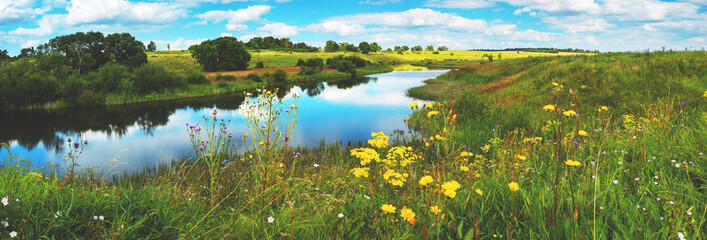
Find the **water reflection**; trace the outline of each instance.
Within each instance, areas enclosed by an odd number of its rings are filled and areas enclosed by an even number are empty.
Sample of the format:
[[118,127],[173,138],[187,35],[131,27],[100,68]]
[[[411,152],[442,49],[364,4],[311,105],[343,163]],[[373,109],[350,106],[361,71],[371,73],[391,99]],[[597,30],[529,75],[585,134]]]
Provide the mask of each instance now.
[[[235,136],[246,133],[246,126],[238,109],[245,99],[241,93],[217,96],[169,101],[86,109],[66,109],[50,111],[17,111],[0,113],[0,142],[8,142],[12,152],[23,158],[29,158],[36,165],[44,165],[50,162],[61,163],[60,158],[66,151],[66,140],[69,136],[74,139],[78,136],[89,141],[88,147],[79,160],[81,167],[99,167],[108,160],[117,156],[119,161],[126,163],[122,170],[139,170],[146,166],[153,166],[158,162],[180,157],[189,149],[185,124],[197,122],[215,108],[221,117],[233,120],[228,128]],[[300,94],[298,121],[292,144],[303,146],[315,146],[322,140],[331,141],[364,140],[370,137],[370,131],[384,131],[389,133],[396,129],[407,129],[402,121],[410,111],[406,105],[415,100],[405,96],[406,89],[421,85],[423,80],[435,77],[445,71],[420,71],[416,72],[396,72],[374,75],[370,77],[324,83],[317,83],[278,87],[277,94],[289,104],[292,94]],[[0,152],[0,157],[6,156],[7,152]]]

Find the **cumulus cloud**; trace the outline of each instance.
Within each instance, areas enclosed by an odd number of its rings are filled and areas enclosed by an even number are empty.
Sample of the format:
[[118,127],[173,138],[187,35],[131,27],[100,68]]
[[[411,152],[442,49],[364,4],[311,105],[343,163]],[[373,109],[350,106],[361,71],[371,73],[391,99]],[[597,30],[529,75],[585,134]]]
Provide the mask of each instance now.
[[166,24],[171,23],[181,17],[187,16],[185,9],[179,9],[166,3],[131,2],[123,0],[103,0],[99,1],[89,0],[72,0],[67,7],[68,14],[66,17],[66,23],[71,25],[86,24]]
[[194,15],[198,18],[216,23],[227,20],[226,29],[232,31],[241,31],[249,29],[244,23],[249,21],[253,21],[260,20],[262,15],[266,14],[270,11],[272,7],[267,5],[253,5],[255,6],[250,6],[244,9],[240,9],[235,11],[230,10],[226,11],[216,10],[210,11],[200,14]]
[[46,0],[44,1],[28,0],[4,1],[0,1],[0,26],[8,24],[17,24],[35,20],[38,16],[47,12],[56,7],[61,6],[62,1],[58,1]]
[[160,49],[167,49],[167,45],[169,44],[171,50],[185,50],[189,48],[190,46],[194,45],[199,44],[204,41],[209,40],[207,39],[201,39],[203,38],[195,39],[186,39],[183,37],[181,37],[175,40],[151,40],[154,41],[157,45],[159,50]]
[[42,36],[49,35],[57,28],[62,24],[65,18],[65,15],[59,14],[47,14],[42,17],[38,22],[39,27],[35,28],[26,28],[20,27],[14,30],[9,32],[9,34],[14,35],[21,35]]
[[296,26],[290,26],[283,23],[269,23],[257,29],[257,31],[265,33],[265,35],[276,37],[290,37],[295,36],[299,34],[298,29]]
[[688,41],[694,43],[705,43],[706,41],[705,37],[692,37],[694,38],[689,38]]
[[335,21],[326,21],[324,22],[310,25],[306,28],[312,31],[328,33],[332,33],[336,34],[340,36],[350,36],[362,33],[365,31],[363,25],[359,24],[350,23]]
[[647,21],[664,20],[669,17],[695,17],[701,6],[686,2],[664,2],[653,0],[614,0],[610,1],[607,1],[602,4],[602,14],[615,18],[620,21]]
[[448,8],[473,9],[488,7],[493,5],[493,0],[430,0],[426,1],[425,6],[431,7]]
[[555,28],[561,29],[568,33],[591,32],[601,32],[605,31],[610,28],[615,27],[617,25],[608,22],[604,19],[598,18],[594,19],[582,16],[584,17],[571,17],[559,18],[549,17],[544,19],[544,22],[549,23]]
[[363,1],[359,1],[359,4],[363,4],[378,5],[382,5],[392,3],[398,3],[402,1],[403,0],[367,0]]

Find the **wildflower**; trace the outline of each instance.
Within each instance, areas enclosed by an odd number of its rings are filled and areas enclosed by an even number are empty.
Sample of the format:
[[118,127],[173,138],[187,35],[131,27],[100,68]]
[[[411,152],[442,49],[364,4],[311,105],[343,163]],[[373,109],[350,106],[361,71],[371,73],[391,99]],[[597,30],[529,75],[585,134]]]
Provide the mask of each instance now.
[[7,221],[2,221],[4,222],[0,222],[0,224],[2,224],[6,229],[9,225],[9,223]]
[[612,184],[618,184],[618,181],[616,180],[611,181],[614,183]]
[[343,218],[344,216],[344,214],[343,213],[339,213],[338,216],[338,218]]
[[598,112],[607,111],[608,109],[609,108],[605,106],[601,106],[598,110]]
[[434,214],[438,214],[440,211],[441,213],[441,211],[438,206],[432,206],[430,209],[430,211]]
[[578,130],[578,135],[585,137],[589,134],[585,131],[584,130],[580,130],[579,132]]
[[445,190],[443,194],[448,197],[453,198],[457,195],[456,190],[460,188],[461,187],[459,183],[453,180],[451,181],[449,181],[443,184],[442,185],[441,187]]
[[686,239],[683,233],[682,232],[678,232],[678,236],[680,240],[685,240]]
[[568,166],[572,166],[577,167],[581,165],[582,164],[578,161],[574,161],[569,159],[564,163]]
[[397,208],[392,205],[388,204],[383,204],[380,209],[385,212],[388,213],[395,213],[396,209]]
[[466,166],[462,166],[461,165],[460,170],[464,172],[468,172],[469,171],[469,167]]
[[315,163],[315,164],[312,165],[316,168],[320,166],[321,165]]
[[357,177],[369,177],[369,168],[355,168],[350,171]]
[[268,223],[273,223],[275,219],[271,216],[270,215],[267,219]]
[[518,191],[520,189],[518,184],[516,182],[512,182],[508,184],[509,188],[513,191]]
[[13,231],[9,233],[11,239],[12,238],[13,238],[17,236],[17,232]]
[[60,211],[57,211],[55,214],[55,218],[59,218],[61,215]]
[[426,103],[425,107],[426,106],[428,108],[433,108],[433,104],[430,103]]
[[422,177],[419,181],[420,186],[422,186],[424,187],[428,185],[428,184],[433,182],[433,178],[431,176],[427,175],[427,176]]
[[451,191],[452,190],[448,191],[444,191],[443,194],[448,197],[450,198],[454,198],[456,195],[457,194],[456,191]]
[[476,189],[475,192],[479,195],[483,195],[483,191],[480,189]]
[[543,108],[544,111],[555,111],[555,106],[553,105],[545,105]]
[[416,102],[414,102],[410,104],[409,105],[410,108],[414,108],[418,106],[418,103]]
[[516,159],[517,158],[522,161],[523,161],[527,159],[526,156],[520,155],[516,155]]
[[439,115],[439,111],[431,111],[427,113],[427,116],[430,117],[434,116]]
[[104,217],[105,216],[101,215],[97,218],[100,220],[104,220]]
[[1,201],[3,205],[3,206],[7,206],[9,204],[8,201],[8,197],[4,197],[4,199],[3,197]]
[[94,215],[92,219],[94,220],[98,220],[98,217]]
[[402,210],[401,209],[401,214],[400,216],[404,218],[404,219],[408,221],[412,221],[415,217],[415,213],[411,210],[404,206]]
[[368,144],[372,145],[372,146],[381,149],[379,148],[384,148],[388,147],[388,141],[389,137],[387,136],[382,132],[382,131],[378,133],[372,132],[371,135],[375,139],[368,140]]
[[474,154],[469,152],[463,151],[460,155],[460,157],[472,157],[473,155]]
[[573,110],[567,110],[569,111],[564,111],[563,114],[568,117],[573,116],[575,116],[577,113]]
[[366,195],[365,195],[362,196],[368,200],[372,199],[368,196]]

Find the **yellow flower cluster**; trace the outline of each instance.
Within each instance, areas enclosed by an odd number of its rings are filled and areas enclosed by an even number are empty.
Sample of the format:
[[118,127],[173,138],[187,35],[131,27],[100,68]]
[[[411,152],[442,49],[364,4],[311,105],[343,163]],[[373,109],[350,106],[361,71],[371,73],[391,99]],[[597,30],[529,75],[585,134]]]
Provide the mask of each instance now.
[[483,191],[480,189],[476,189],[475,192],[479,195],[483,195]]
[[571,166],[577,167],[581,165],[582,164],[578,161],[574,161],[569,159],[565,162],[566,165]]
[[544,111],[551,111],[549,112],[555,111],[555,106],[553,105],[545,105],[543,108]]
[[701,96],[706,97],[707,97],[707,89],[703,95]]
[[369,144],[372,146],[381,149],[379,148],[384,148],[388,147],[388,143],[389,137],[387,136],[382,132],[377,133],[373,132],[372,131],[371,136],[375,138],[374,139],[368,140],[368,144]]
[[490,149],[490,145],[486,144],[488,145],[484,145],[483,147],[480,147],[481,150],[485,152],[488,152]]
[[426,106],[428,108],[433,108],[433,104],[431,103],[426,103],[425,107]]
[[460,166],[460,170],[463,172],[468,172],[470,170],[469,167],[465,166]]
[[430,206],[430,210],[433,214],[437,214],[442,211],[441,210],[438,206],[432,206],[431,208]]
[[380,162],[379,155],[375,150],[368,148],[357,148],[350,151],[351,155],[356,157],[361,160],[360,163],[362,166],[366,166],[368,164],[372,161]]
[[397,208],[390,204],[383,204],[380,209],[385,212],[388,213],[395,213],[396,209]]
[[474,154],[466,151],[463,151],[460,155],[460,157],[472,157],[473,155]]
[[30,172],[28,175],[28,176],[33,177],[39,179],[43,179],[43,176],[40,174],[36,172]]
[[602,107],[598,108],[598,112],[607,111],[608,109],[608,107],[604,106],[600,106]]
[[401,211],[401,215],[399,215],[411,224],[414,224],[415,220],[415,216],[416,214],[411,210],[404,206],[402,210]]
[[429,117],[435,116],[440,114],[439,111],[429,111],[427,114],[428,118]]
[[568,111],[564,111],[563,114],[568,117],[575,116],[577,113],[573,110],[566,110]]
[[418,106],[418,103],[416,102],[414,102],[410,104],[409,105],[410,108],[414,108]]
[[396,172],[394,171],[396,170],[389,169],[383,174],[383,178],[389,182],[391,184],[395,186],[401,186],[405,183],[406,179],[409,175],[406,173],[401,174]]
[[579,130],[578,133],[578,135],[585,137],[589,134],[587,132],[583,130]]
[[512,182],[508,184],[509,188],[513,191],[518,191],[520,189],[518,183],[514,182]]
[[369,177],[369,168],[355,168],[350,171],[357,177]]
[[422,177],[419,181],[420,186],[423,186],[424,187],[428,185],[428,184],[433,182],[433,178],[432,177],[428,175],[429,176],[426,176]]
[[517,156],[516,154],[516,158],[522,161],[524,161],[528,158],[526,156],[518,154]]
[[399,147],[394,147],[389,150],[386,159],[380,160],[385,163],[387,167],[394,167],[398,166],[405,167],[415,162],[419,157],[412,152],[413,151],[412,147],[407,147],[397,146]]
[[451,181],[446,182],[441,186],[444,190],[444,195],[449,196],[447,197],[453,198],[457,195],[456,190],[460,188],[461,186],[459,183],[453,180]]

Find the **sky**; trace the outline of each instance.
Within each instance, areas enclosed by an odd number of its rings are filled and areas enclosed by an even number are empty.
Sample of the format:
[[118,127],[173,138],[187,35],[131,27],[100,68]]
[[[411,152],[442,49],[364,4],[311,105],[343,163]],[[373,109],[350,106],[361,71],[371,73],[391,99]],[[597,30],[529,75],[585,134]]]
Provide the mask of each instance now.
[[327,40],[357,44],[362,41],[376,42],[384,48],[399,46],[444,46],[457,50],[473,49],[530,47],[578,48],[605,51],[635,51],[667,49],[703,49],[707,44],[707,0],[437,0],[314,0],[176,0],[154,1],[116,0],[0,0],[0,50],[5,49],[14,57],[22,48],[39,45],[54,37],[78,32],[99,31],[105,34],[128,32],[143,42],[155,41],[159,50],[166,50],[168,43],[172,50],[181,50],[205,40],[231,35],[244,42],[255,36],[288,37],[293,42],[304,42],[309,45],[323,47]]

